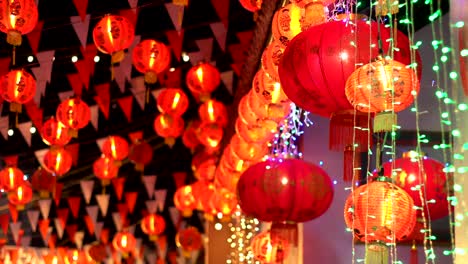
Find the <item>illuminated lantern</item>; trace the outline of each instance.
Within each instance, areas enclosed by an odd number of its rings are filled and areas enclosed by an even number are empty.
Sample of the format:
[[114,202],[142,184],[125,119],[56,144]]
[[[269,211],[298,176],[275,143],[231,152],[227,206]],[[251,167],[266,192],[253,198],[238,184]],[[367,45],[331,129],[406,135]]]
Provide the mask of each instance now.
[[13,1],[9,0],[7,1],[0,1],[0,31],[7,33],[7,43],[8,43],[14,46],[20,46],[22,42],[22,37],[20,36],[30,32],[34,29],[37,23],[38,17],[38,11],[35,0],[15,0]]
[[142,219],[141,224],[141,228],[144,233],[148,235],[149,235],[151,241],[155,241],[157,238],[157,236],[164,232],[166,225],[164,218],[162,216],[155,214],[150,214],[148,215]]
[[43,162],[44,164],[44,169],[45,169],[54,175],[58,176],[62,176],[71,170],[72,162],[72,157],[70,153],[65,148],[59,147],[61,148],[52,148],[45,154]]
[[[285,100],[279,103],[269,103],[264,100],[267,98],[273,99],[278,97],[263,96],[262,94],[256,92],[253,88],[247,95],[249,101],[248,103],[250,108],[257,116],[261,118],[262,122],[267,122],[263,120],[272,120],[276,122],[280,122],[284,120],[289,114],[291,110],[290,100]],[[280,92],[276,93],[271,94],[276,94],[281,93],[281,86],[277,86]]]
[[1,95],[4,99],[10,103],[10,111],[15,112],[21,112],[21,105],[31,100],[34,96],[36,92],[36,82],[33,76],[27,72],[23,70],[13,70],[2,76],[0,80],[1,88]]
[[188,72],[186,78],[186,83],[190,91],[201,99],[201,101],[205,101],[209,99],[210,95],[219,85],[221,81],[220,74],[217,68],[208,63],[202,63],[192,67]]
[[43,256],[44,263],[47,264],[63,264],[63,262],[59,255],[58,254],[48,253],[48,254]]
[[199,121],[195,121],[193,122],[189,122],[189,123],[182,136],[182,140],[183,144],[193,152],[194,151],[196,147],[200,145],[200,141],[198,140],[197,133],[198,127],[201,123]]
[[133,50],[132,60],[133,58],[133,64],[137,70],[145,75],[145,81],[148,83],[153,84],[157,82],[157,74],[161,73],[167,69],[170,63],[171,59],[171,55],[170,51],[168,47],[162,43],[155,40],[147,39],[149,40],[144,40],[137,44]]
[[262,68],[264,72],[265,70],[266,75],[276,82],[279,82],[278,67],[284,51],[284,47],[282,45],[278,40],[274,40],[267,46],[262,55]]
[[15,205],[18,210],[23,210],[25,205],[31,201],[32,200],[32,196],[33,194],[31,186],[26,181],[22,181],[24,182],[18,186],[14,191],[8,193],[8,199],[11,204]]
[[390,60],[379,60],[365,65],[359,68],[350,75],[346,83],[345,94],[350,103],[359,111],[369,113],[377,113],[374,120],[374,132],[391,131],[396,122],[396,117],[395,112],[399,112],[405,109],[412,104],[419,91],[419,83],[416,71],[397,61],[389,59]]
[[31,184],[33,189],[39,192],[39,196],[42,198],[47,198],[49,197],[49,193],[53,192],[56,182],[56,177],[53,176],[52,173],[41,167],[39,167],[33,174],[31,177]]
[[366,243],[366,263],[387,263],[388,255],[388,249],[385,243],[394,243],[403,239],[410,235],[415,225],[416,219],[416,212],[413,201],[406,191],[395,185],[389,182],[384,182],[389,178],[381,177],[376,181],[360,186],[353,191],[347,198],[344,209],[344,216],[347,227],[352,229],[355,237],[360,240]]
[[285,48],[288,44],[293,38],[297,35],[302,32],[301,24],[301,20],[303,16],[303,10],[296,5],[289,4],[276,11],[276,12],[273,18],[272,25],[272,33],[275,40],[278,40]]
[[220,163],[224,165],[229,169],[233,171],[243,172],[252,165],[253,165],[253,163],[249,161],[241,159],[234,151],[233,147],[230,142],[226,147],[223,152],[223,154]]
[[[278,124],[276,120],[272,120],[268,118],[269,112],[268,110],[269,106],[262,104],[257,100],[251,98],[253,93],[251,91],[245,95],[240,101],[238,109],[239,117],[244,123],[250,126],[259,126],[266,130],[265,133],[270,132],[273,134],[277,131]],[[255,112],[252,106],[251,107],[251,102],[256,104],[257,108]],[[256,113],[264,114],[264,116],[260,116]],[[279,114],[280,117],[286,113],[283,111],[284,114]],[[265,112],[265,107],[267,111]],[[263,111],[258,110],[262,109]]]
[[236,208],[237,206],[237,199],[235,193],[232,192],[227,189],[223,188],[219,188],[217,189],[216,189],[212,197],[211,201],[212,205],[216,210],[216,211],[221,213],[226,216],[230,216]]
[[260,69],[255,76],[253,81],[253,85],[252,92],[256,94],[256,98],[257,98],[262,102],[266,104],[276,104],[289,103],[289,99],[284,93],[279,82],[274,80],[268,76],[264,70]]
[[180,248],[181,248],[184,256],[190,256],[191,252],[200,250],[201,249],[203,245],[202,241],[202,237],[199,231],[194,227],[189,227],[187,228],[179,231],[176,236],[176,245]]
[[109,136],[104,142],[102,146],[102,152],[105,156],[110,157],[117,161],[121,161],[123,160],[128,156],[129,152],[129,146],[127,141],[123,138],[119,136]]
[[63,124],[59,122],[53,117],[52,117],[44,123],[41,129],[41,133],[42,139],[44,143],[50,146],[63,146],[69,143],[71,139],[70,135],[68,133],[68,128],[63,125]]
[[245,141],[251,143],[263,143],[268,142],[273,139],[274,135],[275,135],[276,129],[273,130],[273,131],[266,128],[262,126],[255,124],[247,124],[242,121],[239,117],[236,121],[235,128],[236,133]]
[[218,101],[212,99],[203,103],[199,108],[199,115],[202,122],[209,123],[216,123],[223,127],[227,125],[228,121],[227,112],[226,108],[224,104]]
[[201,151],[194,155],[191,165],[194,175],[198,180],[203,181],[209,181],[213,180],[216,169],[217,163],[217,156],[208,153],[204,151]]
[[[107,252],[106,245],[101,243],[95,242],[93,243],[92,243],[86,251],[87,255],[94,261],[98,263],[103,262],[108,257]],[[86,245],[85,248],[86,250]]]
[[215,123],[207,123],[205,122],[200,125],[197,130],[197,134],[198,141],[202,144],[207,148],[212,149],[217,149],[217,148],[221,142],[224,134],[223,129],[219,124]]
[[254,257],[255,260],[260,261],[265,264],[272,264],[283,263],[287,258],[288,245],[288,241],[283,239],[279,239],[273,240],[271,236],[270,231],[266,231],[259,234],[254,237],[251,242],[251,246]]
[[77,130],[83,128],[88,124],[91,117],[89,106],[85,102],[78,98],[71,98],[62,102],[58,107],[56,113],[56,117],[59,122],[69,129],[69,134],[74,137],[78,136],[77,135]]
[[153,148],[146,142],[143,141],[132,144],[128,159],[135,164],[135,169],[138,171],[143,171],[145,166],[151,162],[152,161],[153,153]]
[[262,5],[263,0],[240,0],[241,5],[247,10],[251,12],[256,12],[260,10]]
[[19,169],[15,167],[6,167],[0,171],[0,185],[4,190],[6,192],[14,191],[18,186],[24,182],[24,173]]
[[197,206],[191,185],[187,185],[178,189],[174,195],[174,204],[176,208],[180,211],[184,217],[190,217],[192,214],[193,210],[195,210]]
[[116,233],[112,242],[114,249],[126,256],[134,250],[136,245],[136,240],[134,236],[130,233],[127,231],[121,231],[117,233]]
[[110,180],[118,176],[119,167],[116,165],[115,161],[112,157],[106,156],[102,156],[94,162],[93,167],[93,171],[96,177],[100,179],[103,185],[105,186],[110,184]]
[[232,170],[227,168],[224,164],[225,163],[220,163],[216,171],[215,175],[214,184],[216,189],[223,188],[227,189],[231,192],[236,192],[237,184],[238,181],[241,175],[241,172]]
[[65,260],[67,264],[82,264],[87,263],[86,259],[85,259],[86,257],[82,251],[75,249],[68,251],[66,257],[65,255]]
[[192,188],[193,194],[197,204],[197,209],[205,212],[205,214],[216,214],[213,207],[211,205],[211,197],[215,191],[214,184],[210,182],[206,182],[198,181],[192,184]]
[[167,88],[162,90],[159,94],[157,98],[157,105],[159,112],[175,116],[182,116],[187,109],[189,105],[189,101],[187,96],[181,89],[175,88]]
[[247,161],[251,161],[255,162],[261,160],[264,156],[268,154],[269,149],[267,143],[250,143],[243,140],[240,136],[236,134],[231,139],[230,145],[232,150],[236,156],[243,160]]
[[124,55],[124,50],[130,47],[133,41],[134,37],[134,27],[128,19],[122,16],[111,15],[107,15],[98,22],[94,28],[93,33],[93,39],[94,43],[99,51],[106,54],[112,54],[112,62],[119,62],[123,59]]
[[[387,162],[383,164],[384,176],[391,177],[392,173],[392,167],[396,174],[394,177],[396,185],[400,187],[410,195],[414,202],[415,206],[419,207],[423,207],[421,196],[423,197],[423,201],[435,201],[425,203],[425,216],[428,221],[428,215],[430,215],[430,220],[435,220],[445,217],[449,214],[448,210],[449,206],[448,204],[446,187],[447,181],[447,176],[444,170],[445,167],[443,163],[425,156],[421,159],[422,168],[420,168],[417,152],[412,151],[404,153],[402,158],[398,158],[393,162]],[[421,217],[422,210],[417,210],[417,216]],[[420,193],[418,186],[423,186]]]
[[296,159],[283,159],[282,162],[275,160],[269,160],[261,162],[249,167],[242,175],[239,180],[237,186],[239,204],[244,213],[260,220],[269,222],[273,221],[278,222],[302,222],[314,219],[322,215],[330,206],[333,196],[333,189],[331,181],[327,174],[321,167]]
[[325,23],[327,18],[325,12],[329,13],[327,8],[326,10],[326,6],[336,2],[334,0],[292,0],[291,2],[304,9],[305,11],[304,17],[302,22],[302,26],[303,32],[312,26],[320,24]]
[[167,114],[161,114],[156,117],[154,124],[154,129],[157,134],[165,139],[166,144],[172,147],[175,143],[175,139],[180,136],[181,136],[184,130],[184,120],[179,116],[174,116]]
[[375,10],[376,16],[386,16],[389,14],[395,14],[399,12],[399,0],[377,0],[375,6]]

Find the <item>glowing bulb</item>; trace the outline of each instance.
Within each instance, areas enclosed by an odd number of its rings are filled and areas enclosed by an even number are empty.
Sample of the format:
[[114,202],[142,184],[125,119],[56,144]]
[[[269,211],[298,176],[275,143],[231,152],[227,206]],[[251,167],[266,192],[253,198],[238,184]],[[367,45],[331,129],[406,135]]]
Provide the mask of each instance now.
[[30,130],[31,135],[32,134],[36,133],[36,131],[37,131],[35,127],[31,127]]
[[169,70],[170,72],[174,72],[175,70],[174,66],[173,68],[172,66]]
[[190,59],[190,58],[188,54],[184,52],[183,54],[182,52],[182,59],[184,62],[188,62]]
[[214,226],[215,230],[219,230],[218,231],[222,230],[222,224],[220,223],[216,223]]
[[78,57],[76,56],[72,56],[71,60],[72,60],[73,63],[76,63],[78,61]]
[[287,185],[288,183],[288,178],[286,177],[282,177],[281,182],[283,185]]
[[8,135],[11,136],[15,135],[14,134],[14,130],[13,129],[9,129],[8,131]]
[[414,174],[410,174],[408,177],[408,182],[414,182],[416,180],[416,176]]
[[27,60],[29,61],[27,62],[31,62],[30,63],[34,61],[34,57],[32,56],[28,56]]
[[96,63],[100,61],[100,58],[97,54],[94,58],[94,62],[96,62]]
[[340,54],[340,58],[343,60],[347,60],[349,57],[348,53],[346,52],[341,52]]

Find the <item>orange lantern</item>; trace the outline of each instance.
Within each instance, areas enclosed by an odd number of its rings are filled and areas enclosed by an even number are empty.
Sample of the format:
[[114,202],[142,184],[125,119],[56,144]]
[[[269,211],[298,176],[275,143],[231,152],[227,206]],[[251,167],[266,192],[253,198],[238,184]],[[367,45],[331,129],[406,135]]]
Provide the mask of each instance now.
[[194,175],[198,180],[203,181],[209,181],[213,180],[217,164],[217,157],[204,151],[201,151],[194,155],[191,165]]
[[211,202],[211,198],[215,191],[214,184],[210,182],[206,182],[198,181],[192,184],[193,195],[197,204],[197,209],[205,212],[205,216],[211,216],[217,214],[216,209],[212,206]]
[[180,116],[184,114],[187,109],[189,105],[189,101],[187,96],[181,89],[175,88],[166,88],[161,91],[157,98],[157,104],[158,110],[162,113],[169,114],[175,116]]
[[265,104],[281,104],[290,102],[288,98],[282,89],[280,82],[274,80],[270,77],[267,74],[264,70],[260,69],[255,76],[253,82],[253,87],[250,93],[255,93],[257,99],[258,99]]
[[223,188],[224,188],[232,192],[236,192],[237,184],[238,181],[242,173],[234,170],[228,169],[224,163],[220,163],[216,171],[215,176],[214,182],[215,186],[216,189]]
[[186,79],[186,83],[191,92],[195,95],[200,97],[201,101],[205,101],[209,99],[210,95],[219,85],[221,81],[220,74],[217,68],[208,63],[201,63],[201,64],[194,66],[188,71]]
[[130,47],[133,41],[134,37],[134,27],[128,19],[122,16],[110,15],[105,15],[96,25],[93,31],[93,40],[98,50],[106,54],[112,54],[112,62],[119,62],[123,59],[124,55],[124,50]]
[[174,204],[177,209],[183,213],[181,214],[185,217],[189,217],[193,214],[192,213],[196,208],[196,202],[193,193],[192,187],[191,185],[187,185],[178,189],[174,195]]
[[23,70],[13,70],[2,76],[0,80],[1,86],[1,95],[5,101],[10,102],[10,111],[15,112],[21,112],[21,105],[29,101],[34,97],[36,90],[36,82],[33,76],[27,72]]
[[264,104],[261,104],[258,100],[254,102],[256,107],[265,110],[266,106],[266,114],[265,111],[260,111],[258,110],[254,111],[254,109],[251,105],[251,100],[252,92],[248,92],[240,101],[238,109],[239,117],[245,124],[261,126],[268,131],[274,133],[277,131],[278,123],[277,121],[279,120],[278,116],[282,116],[282,114],[276,115],[277,116],[276,120],[269,119],[269,114],[268,109],[269,107]]
[[96,177],[100,179],[103,186],[109,185],[111,179],[115,178],[118,174],[119,168],[116,164],[114,159],[108,156],[102,156],[94,162],[93,167],[93,171]]
[[213,150],[217,149],[219,145],[220,144],[224,134],[223,129],[219,124],[215,123],[207,123],[205,122],[200,125],[197,130],[197,134],[196,134],[199,142],[203,144],[206,148]]
[[218,101],[211,99],[200,105],[199,110],[199,115],[202,122],[209,123],[216,123],[223,127],[227,125],[228,121],[227,112],[226,108],[224,104]]
[[276,12],[273,18],[272,25],[272,32],[274,39],[278,40],[285,48],[288,45],[290,40],[291,40],[297,35],[302,32],[302,28],[301,21],[303,17],[303,10],[296,5],[292,4],[288,4],[280,9]]
[[63,264],[63,263],[62,259],[58,256],[58,254],[49,253],[49,254],[43,256],[44,263],[47,264]]
[[161,73],[167,69],[170,63],[171,59],[171,55],[170,51],[168,47],[162,43],[155,40],[147,39],[149,40],[144,40],[137,44],[133,50],[133,64],[137,70],[145,75],[145,81],[148,83],[153,84],[157,82],[157,74]]
[[[234,151],[233,146],[230,144],[225,147],[220,163],[221,164],[222,164],[228,169],[232,171],[236,171],[241,173],[243,172],[250,167],[253,163],[249,161],[241,159]],[[255,161],[254,163],[258,162],[259,161]]]
[[268,145],[265,143],[250,143],[243,140],[240,136],[236,134],[231,138],[231,142],[230,147],[234,155],[238,157],[242,160],[256,162],[261,160],[264,156],[268,154]]
[[39,167],[33,174],[31,178],[31,184],[33,189],[39,192],[39,196],[42,198],[47,198],[49,197],[49,193],[53,192],[56,182],[56,177],[53,176],[52,173],[41,167]]
[[235,126],[235,130],[238,135],[244,140],[247,142],[256,143],[263,143],[268,142],[273,139],[274,136],[276,132],[276,129],[272,130],[256,124],[247,124],[239,118],[236,121]]
[[201,123],[199,121],[195,121],[189,123],[182,136],[182,141],[185,146],[193,151],[194,151],[196,147],[201,143],[198,139],[197,134],[198,127]]
[[256,236],[252,239],[251,245],[252,251],[254,255],[254,259],[262,263],[269,264],[283,263],[287,257],[288,241],[283,239],[279,239],[273,240],[271,237],[270,231],[266,231]]
[[272,123],[265,120],[271,120],[275,122],[280,122],[284,120],[289,114],[291,110],[291,105],[289,101],[282,103],[265,103],[265,97],[251,90],[247,95],[249,105],[251,110],[259,117],[260,117],[261,123]]
[[16,206],[17,210],[23,210],[25,205],[31,201],[32,199],[32,189],[30,185],[25,181],[23,181],[23,183],[19,185],[16,189],[8,194],[8,199],[10,203]]
[[388,249],[385,243],[393,243],[404,239],[409,236],[412,232],[416,222],[416,211],[414,208],[414,202],[407,192],[392,183],[388,182],[390,179],[383,177],[379,177],[376,181],[368,183],[357,188],[350,194],[346,201],[344,209],[344,216],[347,227],[352,229],[356,238],[366,243],[366,263],[386,263],[388,256]]
[[73,137],[77,137],[77,130],[83,128],[88,124],[91,117],[90,110],[88,106],[85,102],[78,98],[71,98],[62,102],[58,107],[56,113],[56,117],[59,122],[69,129],[69,134]]
[[5,192],[10,192],[15,190],[18,186],[24,182],[24,173],[19,169],[15,167],[6,167],[0,171],[0,183],[1,189],[2,187]]
[[12,1],[11,0],[7,1],[0,1],[0,31],[7,33],[7,43],[8,43],[14,46],[20,46],[22,42],[22,37],[20,36],[31,32],[35,28],[38,18],[38,11],[35,0],[16,0]]
[[374,120],[374,132],[391,131],[393,126],[396,122],[396,117],[395,113],[403,110],[412,104],[419,91],[419,82],[417,74],[415,70],[407,67],[403,64],[397,61],[389,59],[390,60],[380,60],[365,65],[359,68],[352,73],[346,82],[345,93],[348,100],[358,110],[362,112],[373,113],[377,113]]
[[180,136],[181,136],[184,130],[184,120],[179,116],[174,116],[167,114],[161,114],[157,116],[154,122],[154,128],[157,134],[165,139],[165,143],[172,147],[175,143],[175,139]]
[[130,233],[127,231],[121,231],[116,234],[115,235],[112,244],[115,250],[119,251],[124,256],[128,256],[128,254],[134,250],[136,245],[136,240],[134,236]]
[[267,76],[271,78],[273,80],[279,82],[278,66],[282,57],[284,51],[284,47],[278,40],[274,40],[267,46],[262,55],[262,68],[265,72]]
[[263,0],[240,0],[241,5],[247,10],[251,12],[255,12],[260,11]]
[[202,237],[199,231],[194,227],[189,227],[187,228],[179,231],[176,236],[176,245],[180,248],[181,248],[184,255],[185,256],[189,256],[191,252],[200,250],[202,247]]
[[66,256],[65,257],[65,262],[68,264],[82,264],[87,263],[86,258],[86,257],[83,251],[77,249],[73,249],[68,251]]
[[142,231],[146,234],[149,235],[151,241],[156,241],[158,235],[159,235],[165,231],[166,225],[164,218],[162,216],[155,214],[150,214],[148,215],[142,219],[141,226]]
[[152,161],[153,153],[153,148],[148,143],[143,141],[138,141],[140,142],[136,142],[131,146],[129,156],[129,160],[135,164],[135,169],[138,171],[142,171],[144,170],[144,166],[148,164]]
[[51,149],[45,154],[43,162],[44,164],[44,169],[57,176],[62,176],[68,172],[71,168],[72,164],[72,157],[70,153],[64,148],[60,147],[61,148],[55,148]]
[[225,188],[220,188],[216,189],[212,197],[211,202],[214,208],[219,212],[226,216],[230,216],[236,208],[238,203],[237,200],[235,193],[232,192]]
[[102,146],[102,153],[106,156],[110,157],[117,161],[121,161],[123,160],[128,156],[129,152],[129,146],[127,141],[123,138],[119,136],[109,136],[104,142]]
[[305,11],[304,17],[302,21],[302,30],[304,31],[312,26],[320,24],[325,23],[327,18],[326,15],[326,6],[335,2],[335,0],[319,0],[321,1],[313,0],[292,0],[291,2],[304,9]]
[[41,133],[42,139],[44,143],[50,146],[63,146],[69,143],[71,139],[71,138],[68,133],[68,128],[63,125],[63,124],[59,122],[53,117],[52,117],[44,123],[41,129]]

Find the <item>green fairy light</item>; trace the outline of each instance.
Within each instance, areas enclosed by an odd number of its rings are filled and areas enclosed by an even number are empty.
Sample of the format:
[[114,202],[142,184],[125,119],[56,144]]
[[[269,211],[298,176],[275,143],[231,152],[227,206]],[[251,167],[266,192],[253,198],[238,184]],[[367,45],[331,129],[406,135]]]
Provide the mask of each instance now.
[[457,28],[463,28],[464,26],[464,21],[459,21],[457,22],[453,25]]
[[448,47],[443,47],[442,50],[443,53],[448,53],[452,50]]
[[445,63],[448,59],[449,58],[445,55],[444,55],[442,56],[441,56],[440,60]]
[[450,78],[454,80],[455,80],[459,77],[458,76],[457,72],[452,71],[452,72],[449,73]]
[[456,129],[452,131],[452,136],[457,137],[459,137],[461,134],[460,130]]
[[439,70],[439,66],[437,64],[432,67],[433,71],[437,72]]
[[443,112],[441,115],[442,118],[448,118],[449,114],[448,112]]
[[459,184],[454,184],[453,186],[453,190],[457,192],[461,192],[463,189],[461,185]]
[[443,92],[439,90],[440,91],[436,91],[435,94],[437,97],[438,98],[440,99],[445,97],[444,93]]
[[460,51],[460,55],[463,57],[464,57],[468,56],[468,49],[464,49]]
[[453,157],[454,155],[454,159],[460,160],[464,160],[464,156],[460,154],[454,154]]
[[438,18],[439,16],[440,18],[441,12],[442,11],[438,10],[429,16],[429,20],[432,22]]
[[458,167],[457,170],[458,173],[462,174],[467,172],[468,171],[468,167]]
[[458,110],[462,111],[466,111],[468,109],[468,105],[463,103],[462,103],[458,105]]
[[464,217],[463,214],[457,214],[456,217],[457,220],[462,221],[463,221]]
[[411,24],[411,21],[408,19],[403,19],[398,22],[401,24]]
[[465,255],[466,253],[465,249],[461,248],[455,248],[455,254],[460,255]]
[[455,103],[452,99],[448,98],[444,98],[444,103],[447,104],[454,104]]

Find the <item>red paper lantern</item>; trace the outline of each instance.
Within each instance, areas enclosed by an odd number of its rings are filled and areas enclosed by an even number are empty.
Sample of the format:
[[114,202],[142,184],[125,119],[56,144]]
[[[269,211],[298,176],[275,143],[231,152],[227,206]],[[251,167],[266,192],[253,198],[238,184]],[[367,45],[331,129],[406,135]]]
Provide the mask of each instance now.
[[161,73],[167,69],[170,63],[171,59],[171,55],[170,51],[168,47],[162,43],[155,40],[147,39],[149,40],[144,40],[137,44],[133,50],[133,64],[137,70],[145,75],[145,81],[151,84],[156,83],[157,79],[157,74]]
[[188,255],[193,251],[197,251],[201,249],[203,244],[202,242],[202,238],[200,232],[194,227],[189,227],[187,228],[179,231],[176,236],[176,245],[181,248],[184,253],[184,255]]
[[45,198],[49,197],[49,193],[53,192],[56,182],[56,177],[53,176],[52,173],[41,167],[39,167],[33,174],[31,178],[31,184],[33,189],[39,192],[39,194],[41,198]]
[[269,121],[271,124],[270,120],[278,123],[284,120],[290,113],[291,109],[291,105],[289,100],[282,103],[266,103],[261,95],[252,90],[246,95],[247,97],[249,107],[255,114],[255,115],[259,117],[263,126],[264,123],[268,125]]
[[10,111],[17,112],[21,112],[21,105],[28,102],[34,97],[36,90],[36,82],[33,76],[27,72],[23,70],[13,70],[2,76],[0,80],[1,86],[1,95],[5,101],[10,102]]
[[166,88],[161,91],[157,98],[157,105],[159,112],[175,116],[182,116],[187,109],[189,105],[189,101],[187,95],[181,89],[177,88]]
[[193,210],[195,210],[197,206],[194,195],[193,194],[193,190],[191,185],[187,185],[177,189],[177,190],[174,195],[174,204],[176,208],[180,211],[184,217],[190,217],[192,214]]
[[297,35],[302,32],[302,28],[301,21],[303,17],[303,11],[297,5],[289,4],[283,7],[277,11],[273,17],[272,24],[272,34],[275,40],[279,41],[285,48],[293,38]]
[[195,121],[189,123],[182,136],[182,141],[185,146],[193,151],[194,151],[197,146],[200,145],[200,141],[198,140],[197,133],[198,128],[200,124],[200,122],[199,121]]
[[19,168],[13,167],[6,167],[0,171],[0,185],[2,189],[6,192],[14,191],[18,186],[24,182],[24,174]]
[[179,116],[174,116],[167,114],[161,114],[156,117],[154,124],[154,129],[157,134],[165,139],[166,145],[173,146],[177,137],[181,136],[184,130],[184,120]]
[[[396,174],[394,177],[396,185],[400,187],[410,195],[414,202],[415,206],[420,207],[424,207],[420,195],[422,195],[424,201],[434,201],[425,203],[425,216],[427,220],[436,220],[447,216],[449,207],[447,197],[448,196],[446,188],[447,176],[444,171],[444,164],[436,160],[430,158],[426,156],[422,157],[422,169],[420,166],[416,152],[408,152],[403,154],[402,158],[397,159],[393,162],[387,162],[383,164],[384,174],[387,178],[392,176],[392,167]],[[417,216],[421,217],[422,210],[417,210]],[[423,186],[419,192],[418,186]]]
[[254,237],[251,242],[251,246],[254,257],[255,260],[260,261],[265,264],[272,264],[283,263],[287,257],[289,245],[288,241],[283,239],[279,239],[273,240],[271,236],[270,231],[266,231],[259,234]]
[[7,33],[7,43],[16,46],[20,46],[22,41],[22,37],[20,36],[30,32],[34,29],[37,23],[38,17],[38,11],[35,0],[15,0],[13,1],[4,1],[0,2],[0,31]]
[[17,210],[23,210],[25,205],[31,201],[32,200],[32,196],[33,194],[31,186],[25,181],[23,181],[23,183],[19,185],[16,189],[8,194],[8,199],[10,203],[16,206]]
[[194,175],[198,180],[203,181],[209,181],[213,180],[216,169],[218,159],[215,155],[208,153],[204,151],[201,151],[194,155],[191,165]]
[[44,143],[50,146],[63,146],[69,143],[71,139],[71,138],[68,132],[68,128],[63,125],[63,124],[59,122],[53,117],[52,117],[44,123],[41,129],[41,133],[42,139]]
[[164,232],[166,225],[164,218],[162,216],[155,214],[150,214],[148,215],[142,219],[141,226],[142,231],[146,234],[150,236],[150,240],[155,241],[157,238],[157,236]]
[[246,170],[240,178],[237,186],[239,203],[243,211],[247,214],[257,218],[262,221],[283,221],[302,222],[311,220],[320,216],[329,208],[333,197],[333,190],[331,180],[323,169],[318,166],[296,159],[286,159],[282,160],[269,160],[255,164]]
[[110,180],[111,180],[118,176],[119,167],[116,165],[115,160],[111,157],[107,156],[103,156],[96,160],[93,165],[93,171],[96,177],[99,178],[104,186],[110,184]]
[[46,254],[48,255],[43,255],[43,259],[45,264],[62,264],[63,262],[59,255],[56,253],[57,254],[51,253]]
[[197,140],[207,148],[213,150],[217,149],[222,140],[224,133],[223,129],[219,124],[215,123],[210,123],[204,122],[198,127],[197,132]]
[[[377,34],[379,26],[381,34],[384,54],[389,50],[389,42],[385,41],[391,37],[391,29],[383,27],[376,22],[369,22],[361,20],[355,20],[351,23],[346,20],[334,21],[313,27],[297,36],[286,48],[279,66],[279,73],[283,90],[290,99],[300,107],[314,113],[328,118],[335,112],[354,109],[345,97],[345,82],[359,64],[364,64],[377,58],[379,54]],[[410,51],[410,44],[408,38],[402,33],[398,31],[396,38],[398,39],[397,48],[394,53],[394,59],[406,65],[411,64]]]
[[[256,111],[251,105],[252,102],[258,104],[257,108],[265,108],[265,105],[258,102],[258,100],[256,101],[251,100],[252,93],[250,92],[244,96],[241,100],[238,108],[239,118],[246,124],[250,126],[258,126],[264,128],[265,133],[269,132],[273,134],[276,133],[278,125],[278,120],[279,120],[278,116],[282,116],[284,114],[276,115],[276,120],[269,119],[268,106],[266,110],[267,114],[263,111],[263,112],[257,109]],[[257,113],[264,114],[261,116]]]
[[267,155],[269,150],[267,143],[255,143],[247,142],[240,137],[239,135],[235,134],[231,139],[230,145],[234,155],[238,156],[242,160],[255,162],[260,161],[263,157]]
[[66,256],[65,257],[65,262],[68,264],[84,264],[89,262],[86,259],[86,257],[83,251],[75,249],[74,250],[70,250],[68,251]]
[[284,47],[278,40],[274,40],[267,46],[262,55],[262,68],[264,72],[265,70],[266,75],[272,79],[273,80],[279,82],[278,67],[284,51]]
[[207,123],[216,123],[223,127],[227,125],[228,121],[227,112],[226,108],[224,104],[218,101],[211,99],[200,105],[199,110],[199,115],[202,122]]
[[144,167],[152,161],[153,153],[153,148],[146,142],[143,141],[139,142],[133,143],[130,149],[129,158],[129,160],[135,164],[135,169],[139,171],[143,171]]
[[129,48],[133,41],[134,37],[134,25],[126,18],[122,16],[111,15],[107,15],[98,22],[94,28],[93,33],[93,40],[98,50],[104,53],[113,55],[112,61],[122,61],[124,53],[122,52],[126,49]]
[[277,81],[268,76],[264,70],[260,69],[255,76],[253,82],[253,87],[251,92],[256,94],[256,98],[265,104],[281,104],[290,102],[288,98],[284,93],[282,89],[281,84]]
[[62,102],[58,107],[56,113],[56,117],[59,122],[69,129],[69,133],[72,137],[77,135],[77,130],[83,128],[88,124],[91,117],[90,110],[88,106],[85,102],[78,98],[71,98]]
[[221,81],[220,74],[217,68],[208,63],[202,63],[192,67],[188,72],[186,78],[186,83],[191,92],[195,95],[199,97],[202,101],[206,101],[210,97],[210,93],[214,91],[219,85]]
[[256,12],[260,10],[262,5],[263,0],[239,0],[241,5],[247,10],[251,12]]
[[192,187],[192,191],[197,204],[197,209],[203,211],[208,214],[213,213],[213,209],[211,205],[211,196],[213,195],[215,188],[214,189],[214,184],[210,182],[206,182],[198,181],[191,185]]
[[238,203],[237,204],[237,199],[235,193],[234,193],[229,190],[225,188],[217,188],[214,193],[211,200],[212,205],[216,210],[216,211],[221,213],[225,216],[230,216],[236,208]]
[[214,184],[216,189],[223,188],[235,193],[237,190],[237,183],[241,175],[241,172],[236,171],[228,169],[223,163],[220,163],[216,171],[215,175]]
[[246,170],[252,165],[257,162],[253,162],[241,159],[238,155],[235,154],[232,144],[228,144],[224,150],[220,163],[221,164],[223,164],[226,168],[230,170],[235,171],[242,173]]
[[136,244],[136,240],[134,236],[130,233],[127,231],[121,231],[116,234],[115,234],[114,238],[112,242],[114,249],[118,251],[124,255],[127,255],[135,249]]
[[52,148],[45,154],[43,164],[44,162],[44,169],[57,176],[62,176],[67,173],[71,169],[72,163],[72,157],[70,153],[66,149],[62,148]]
[[108,257],[106,247],[106,245],[101,243],[95,242],[88,248],[87,253],[92,260],[98,263],[102,262]]
[[113,158],[114,160],[121,161],[125,159],[128,156],[129,152],[129,146],[127,141],[123,138],[119,136],[109,136],[104,142],[102,146],[102,152],[105,156]]

